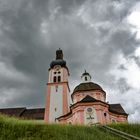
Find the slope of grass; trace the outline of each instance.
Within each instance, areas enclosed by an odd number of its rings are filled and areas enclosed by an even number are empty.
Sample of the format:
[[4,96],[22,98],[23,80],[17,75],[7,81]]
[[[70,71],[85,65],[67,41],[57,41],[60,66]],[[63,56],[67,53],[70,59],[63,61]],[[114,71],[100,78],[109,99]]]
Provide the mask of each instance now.
[[120,124],[115,124],[109,125],[109,126],[122,131],[132,135],[134,135],[138,137],[140,137],[140,124],[132,124],[122,123]]
[[61,125],[53,124],[47,125],[41,122],[32,121],[20,120],[14,118],[10,118],[5,116],[0,116],[0,140],[121,140],[121,139],[102,131],[97,127],[78,126],[68,125]]

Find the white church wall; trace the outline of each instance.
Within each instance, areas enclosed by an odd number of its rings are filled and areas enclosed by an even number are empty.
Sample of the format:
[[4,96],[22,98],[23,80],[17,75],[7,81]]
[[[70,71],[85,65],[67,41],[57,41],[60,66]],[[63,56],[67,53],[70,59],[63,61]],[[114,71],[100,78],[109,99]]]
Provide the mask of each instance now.
[[49,120],[50,122],[54,122],[56,120],[54,119],[62,115],[63,113],[63,109],[62,111],[63,107],[63,87],[60,85],[59,84],[56,92],[56,86],[52,86],[51,88],[50,101],[50,107]]

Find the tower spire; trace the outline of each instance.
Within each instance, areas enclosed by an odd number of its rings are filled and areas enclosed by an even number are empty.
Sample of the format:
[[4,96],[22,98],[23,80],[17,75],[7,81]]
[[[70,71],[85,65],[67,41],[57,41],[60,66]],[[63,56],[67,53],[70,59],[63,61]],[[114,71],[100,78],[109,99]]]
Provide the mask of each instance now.
[[63,51],[59,48],[56,52],[56,61],[58,59],[62,59],[63,61]]

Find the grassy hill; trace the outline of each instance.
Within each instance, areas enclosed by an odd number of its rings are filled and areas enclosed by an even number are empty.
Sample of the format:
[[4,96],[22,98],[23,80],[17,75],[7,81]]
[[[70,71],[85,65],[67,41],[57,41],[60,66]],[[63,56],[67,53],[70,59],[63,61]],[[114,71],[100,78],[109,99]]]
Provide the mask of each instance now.
[[61,125],[53,124],[47,125],[42,122],[34,121],[21,120],[0,115],[0,140],[121,140],[121,139],[115,136],[101,130],[100,127],[94,126],[96,127],[81,126],[65,125]]
[[113,124],[109,125],[109,126],[118,130],[120,130],[127,133],[135,136],[140,137],[140,124],[129,124],[123,123],[125,124]]

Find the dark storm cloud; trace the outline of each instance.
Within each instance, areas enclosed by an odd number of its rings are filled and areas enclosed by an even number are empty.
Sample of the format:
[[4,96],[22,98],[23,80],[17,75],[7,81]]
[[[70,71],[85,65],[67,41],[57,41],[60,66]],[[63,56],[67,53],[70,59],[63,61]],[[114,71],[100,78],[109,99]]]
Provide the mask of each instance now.
[[[119,86],[120,92],[128,92],[131,87],[127,83],[126,79],[121,78],[116,80],[115,76],[110,74],[110,71],[116,64],[119,54],[123,54],[126,59],[133,55],[139,43],[135,38],[135,34],[131,32],[130,27],[126,20],[127,16],[131,13],[131,9],[137,2],[137,0],[133,1],[121,0],[104,0],[106,1],[98,0],[29,0],[1,0],[0,3],[0,68],[1,66],[0,75],[0,92],[1,107],[16,106],[44,106],[45,90],[45,85],[47,81],[47,72],[50,63],[55,57],[55,52],[57,48],[62,48],[64,52],[64,57],[67,61],[68,66],[71,74],[71,88],[80,82],[81,73],[86,69],[91,73],[93,80],[98,82],[107,89],[112,85],[116,90]],[[117,68],[124,70],[125,66],[121,64]]]

